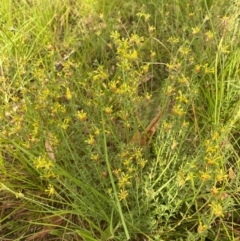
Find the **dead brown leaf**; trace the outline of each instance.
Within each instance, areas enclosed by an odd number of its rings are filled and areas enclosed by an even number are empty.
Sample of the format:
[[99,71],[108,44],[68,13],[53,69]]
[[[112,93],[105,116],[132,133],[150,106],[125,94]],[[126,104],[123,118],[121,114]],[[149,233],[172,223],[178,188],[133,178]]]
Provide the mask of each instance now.
[[234,171],[232,167],[230,167],[228,173],[228,177],[230,180],[234,179],[235,175]]
[[51,230],[55,229],[55,228],[63,223],[63,218],[59,217],[51,217],[51,220],[50,218],[49,222],[51,225],[52,226],[47,226],[43,228],[39,232],[35,233],[27,238],[26,241],[39,240],[41,240],[47,235],[51,232]]
[[155,117],[154,117],[150,123],[142,133],[141,133],[138,131],[134,134],[130,142],[131,143],[136,144],[142,146],[148,146],[150,143],[153,136],[154,135],[159,124],[160,119],[164,113],[166,109],[169,105],[169,102],[162,110],[157,113]]
[[49,132],[45,141],[45,148],[48,155],[53,161],[56,161],[55,157],[54,152],[55,151],[52,144],[52,134],[50,133]]

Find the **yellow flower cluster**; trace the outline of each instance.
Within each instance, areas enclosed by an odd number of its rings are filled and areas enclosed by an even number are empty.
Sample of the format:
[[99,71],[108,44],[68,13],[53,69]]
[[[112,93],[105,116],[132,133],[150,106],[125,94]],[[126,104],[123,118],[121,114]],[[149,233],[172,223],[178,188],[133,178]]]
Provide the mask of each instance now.
[[56,176],[53,170],[55,165],[54,166],[54,161],[47,157],[47,154],[43,154],[45,155],[40,156],[34,160],[34,165],[36,169],[40,171],[41,175],[41,177],[48,179],[51,178],[55,178]]

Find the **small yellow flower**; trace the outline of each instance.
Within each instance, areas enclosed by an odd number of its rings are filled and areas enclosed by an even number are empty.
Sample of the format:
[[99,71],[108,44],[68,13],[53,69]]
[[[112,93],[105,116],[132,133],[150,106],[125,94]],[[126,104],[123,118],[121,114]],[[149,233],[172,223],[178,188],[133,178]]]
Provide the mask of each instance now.
[[138,56],[138,54],[136,50],[131,51],[128,55],[128,59],[133,60],[137,60]]
[[181,117],[182,116],[186,113],[185,112],[183,108],[182,109],[181,105],[177,105],[176,107],[176,104],[173,108],[172,113],[173,111],[173,115],[174,114]]
[[44,179],[56,178],[55,172],[54,174],[51,170],[46,172],[42,175],[40,176]]
[[200,28],[198,27],[194,27],[196,28],[192,28],[192,33],[195,35],[199,33],[200,32]]
[[123,163],[124,166],[129,166],[132,162],[132,158],[127,158],[129,159],[126,159]]
[[223,208],[221,204],[214,201],[208,206],[210,206],[213,214],[217,217],[224,217],[223,210]]
[[131,181],[130,183],[129,179],[133,178],[127,174],[123,173],[122,172],[120,179],[119,177],[118,186],[121,188],[123,188],[127,185],[131,185]]
[[138,47],[141,43],[142,41],[143,43],[144,39],[144,38],[137,35],[137,34],[133,34],[130,36],[129,43],[135,43]]
[[54,165],[54,163],[44,155],[43,156],[39,156],[35,161],[34,159],[34,164],[36,169],[41,169],[50,170]]
[[83,110],[79,111],[78,110],[76,116],[80,121],[84,121],[82,122],[86,121],[87,117],[87,115],[84,111],[83,113]]
[[201,69],[201,65],[196,65],[195,68],[196,73],[199,73]]
[[204,144],[206,148],[208,146],[209,146],[211,142],[209,141],[211,140],[207,139]]
[[174,85],[169,85],[167,88],[166,95],[167,93],[167,96],[171,95],[175,90],[176,89],[172,86]]
[[198,230],[198,233],[201,234],[205,232],[208,228],[209,227],[205,224],[200,223],[197,230]]
[[156,28],[155,27],[151,25],[150,27],[149,25],[148,32],[151,34]]
[[221,53],[225,54],[229,54],[230,52],[228,44],[227,46],[220,46],[220,48],[219,49]]
[[146,22],[150,19],[151,15],[149,14],[144,14],[144,18]]
[[172,43],[170,44],[175,44],[179,42],[179,38],[177,38],[172,36],[168,38],[167,42]]
[[65,118],[67,119],[64,119],[63,123],[62,123],[58,126],[65,130],[69,127],[70,118]]
[[99,160],[99,154],[92,154],[91,157],[91,159],[95,161],[96,162],[100,161]]
[[156,52],[151,50],[150,55],[151,59],[154,59],[155,55],[156,57]]
[[191,52],[191,49],[188,47],[183,47],[183,46],[179,48],[179,52],[184,56],[186,56],[190,53],[188,52]]
[[220,157],[214,157],[211,155],[207,155],[209,156],[204,157],[204,160],[208,163],[206,164],[213,165],[218,165],[218,162],[216,161],[218,161]]
[[204,64],[203,66],[205,74],[208,74],[216,72],[215,71],[215,67],[209,67],[208,64]]
[[100,131],[97,127],[94,132],[94,136],[95,134],[96,136],[100,134]]
[[201,176],[201,178],[203,181],[207,181],[211,179],[211,177],[210,173],[206,172],[200,172]]
[[151,15],[149,14],[147,14],[143,12],[139,12],[135,15],[139,17],[139,18],[143,17],[146,22],[149,20]]
[[53,161],[49,159],[45,164],[44,166],[45,170],[51,170],[54,165]]
[[179,143],[175,140],[173,140],[173,142],[171,146],[172,151],[173,150],[177,147]]
[[228,178],[228,176],[221,168],[217,174],[217,181],[220,183],[224,180]]
[[96,143],[95,139],[94,139],[93,135],[90,135],[88,140],[85,141],[86,143],[92,146]]
[[182,91],[180,89],[178,92],[179,95],[176,97],[176,100],[178,100],[182,103],[186,103],[187,105],[188,101],[187,97],[183,94],[182,95]]
[[178,80],[178,81],[180,84],[189,85],[187,78],[183,75],[179,77]]
[[219,188],[216,188],[214,185],[210,190],[213,195],[217,195],[219,192]]
[[215,154],[217,152],[218,148],[218,146],[213,145],[210,141],[208,147],[205,143],[206,149],[206,153],[214,153]]
[[55,194],[56,192],[54,188],[50,183],[48,187],[45,191],[46,192],[47,192],[49,196],[51,196]]
[[48,95],[49,97],[50,91],[50,90],[46,88],[47,89],[44,89],[42,93],[43,99],[47,99]]
[[229,17],[225,15],[224,15],[221,20],[222,20],[223,25],[224,24],[227,24],[229,20]]
[[72,97],[72,94],[69,88],[67,86],[66,93],[66,97],[69,101]]
[[163,124],[163,128],[164,132],[167,132],[172,129],[173,125],[170,123],[165,121]]
[[124,120],[124,125],[126,128],[130,128],[131,126],[130,122],[127,120],[125,122]]
[[141,157],[138,161],[137,159],[137,163],[141,166],[139,167],[144,168],[146,164],[148,161],[142,158]]
[[149,70],[149,66],[151,65],[147,64],[143,64],[145,65],[141,66],[141,73],[146,74],[147,74]]
[[125,200],[128,195],[128,192],[125,190],[121,189],[118,196],[119,196],[119,199],[120,201]]
[[211,31],[207,31],[209,32],[205,33],[206,39],[207,42],[213,39],[213,33]]
[[152,95],[148,93],[145,95],[145,99],[148,103],[151,99]]
[[120,81],[118,79],[117,81],[113,81],[109,83],[109,87],[111,91],[112,90],[114,92],[116,92],[118,88],[118,85]]
[[96,81],[100,81],[106,79],[108,76],[107,72],[105,71],[103,66],[101,65],[99,66],[98,66],[97,70],[94,71],[94,73],[93,80]]
[[182,124],[183,129],[184,128],[188,126],[189,126],[189,122],[188,122],[184,120]]
[[127,170],[129,173],[133,173],[135,171],[135,167],[134,169],[133,165],[129,165],[131,166],[128,166]]
[[142,153],[143,149],[141,148],[137,148],[133,151],[135,151],[134,156],[136,159],[142,158]]
[[113,169],[113,173],[116,177],[120,177],[119,176],[121,172],[121,169],[115,169],[114,171]]
[[110,107],[108,107],[104,108],[104,110],[106,114],[112,114],[113,110],[111,105]]
[[100,12],[99,17],[102,21],[104,18],[104,17],[103,13],[101,13]]
[[216,131],[215,131],[212,136],[212,140],[218,140],[219,136],[219,133]]
[[19,199],[24,198],[25,197],[23,193],[21,192],[23,191],[19,191],[19,192],[15,194],[16,198]]

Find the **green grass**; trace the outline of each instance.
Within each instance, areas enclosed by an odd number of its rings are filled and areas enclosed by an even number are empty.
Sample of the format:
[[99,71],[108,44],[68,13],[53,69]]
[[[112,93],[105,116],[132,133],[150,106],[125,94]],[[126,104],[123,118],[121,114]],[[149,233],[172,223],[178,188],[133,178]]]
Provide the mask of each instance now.
[[[117,241],[129,240],[166,241],[173,240],[230,241],[239,240],[240,218],[239,186],[240,182],[240,130],[239,17],[240,1],[209,1],[205,0],[183,1],[172,0],[130,1],[31,0],[8,1],[3,0],[0,9],[0,46],[0,221],[0,240],[54,240]],[[158,115],[158,121],[150,127],[152,122]]]

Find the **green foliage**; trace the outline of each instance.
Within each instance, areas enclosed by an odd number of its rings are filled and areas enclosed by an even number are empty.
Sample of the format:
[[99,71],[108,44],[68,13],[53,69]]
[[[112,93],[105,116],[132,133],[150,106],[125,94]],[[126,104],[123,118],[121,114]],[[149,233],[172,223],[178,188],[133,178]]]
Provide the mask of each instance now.
[[218,3],[204,0],[184,1],[104,1],[71,1],[20,1],[16,2],[3,1],[0,11],[1,20],[0,35],[1,52],[0,56],[0,185],[1,220],[0,235],[3,239],[20,240],[117,240],[236,240],[239,233],[239,181],[240,120],[239,33],[239,1],[222,1]]

